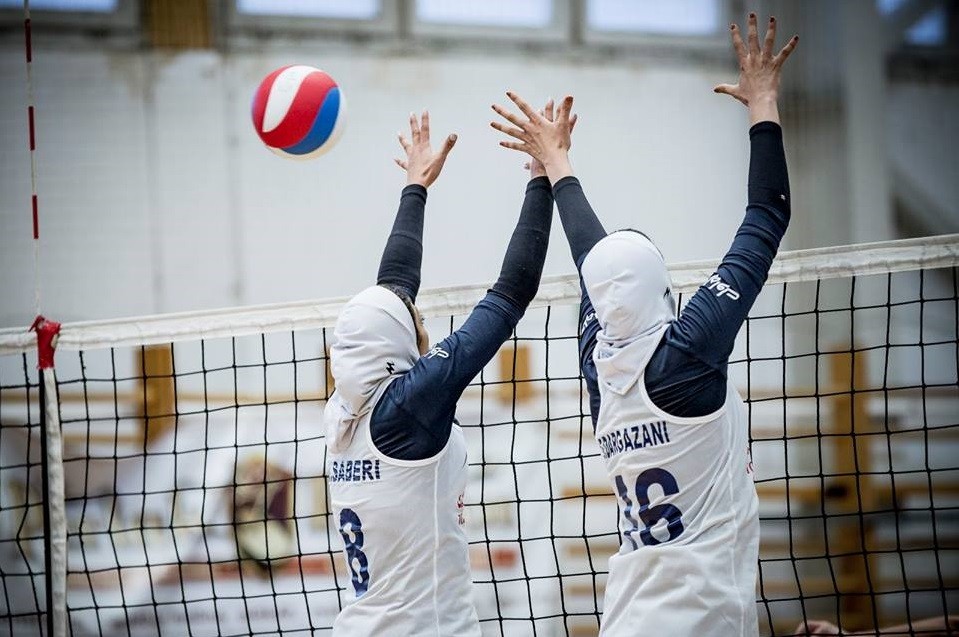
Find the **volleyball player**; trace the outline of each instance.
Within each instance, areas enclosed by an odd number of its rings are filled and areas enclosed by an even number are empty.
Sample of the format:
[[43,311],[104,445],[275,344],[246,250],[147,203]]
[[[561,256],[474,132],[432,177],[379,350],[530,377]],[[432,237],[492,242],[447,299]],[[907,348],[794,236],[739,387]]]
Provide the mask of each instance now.
[[608,235],[590,207],[568,160],[568,115],[572,99],[563,100],[555,123],[537,115],[520,97],[509,94],[525,118],[494,105],[494,109],[512,125],[495,122],[493,127],[515,138],[500,144],[532,155],[544,163],[582,285],[580,361],[588,389],[595,434],[621,508],[621,546],[610,560],[601,632],[604,636],[651,634],[677,636],[754,635],[758,632],[755,599],[759,534],[756,490],[753,484],[745,405],[725,375],[737,332],[762,287],[790,217],[789,189],[777,104],[781,66],[797,44],[796,37],[774,55],[775,20],[771,17],[765,39],[760,45],[755,14],[749,14],[747,43],[743,43],[736,24],[730,28],[742,71],[737,85],[719,85],[715,91],[733,96],[749,108],[751,152],[746,216],[717,271],[702,285],[677,319],[669,275],[661,253],[652,241],[638,230],[618,231]]
[[377,284],[360,292],[347,303],[336,323],[330,357],[336,388],[325,409],[328,452],[327,472],[334,519],[344,539],[353,599],[335,618],[334,634],[356,637],[368,635],[480,635],[471,592],[471,574],[463,515],[467,465],[465,438],[454,419],[456,402],[466,387],[510,335],[538,288],[548,242],[553,202],[550,184],[540,163],[531,160],[531,181],[497,281],[459,329],[431,348],[415,304],[420,282],[424,212],[428,188],[438,176],[456,139],[451,134],[437,153],[431,149],[428,113],[410,117],[410,139],[399,136],[407,158],[395,161],[407,172],[407,185],[402,191],[399,208],[380,263]]

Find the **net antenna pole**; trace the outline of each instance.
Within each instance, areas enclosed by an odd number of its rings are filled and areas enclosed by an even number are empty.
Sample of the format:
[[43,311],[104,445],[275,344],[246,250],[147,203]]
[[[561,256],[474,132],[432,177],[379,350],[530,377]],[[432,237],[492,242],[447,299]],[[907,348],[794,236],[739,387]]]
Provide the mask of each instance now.
[[41,313],[39,209],[38,205],[36,168],[35,99],[32,74],[32,40],[30,6],[29,0],[24,0],[24,34],[29,148],[30,156],[32,231],[34,247],[34,306],[36,318],[31,328],[37,335],[38,367],[41,373],[39,388],[41,434],[41,466],[43,495],[46,616],[46,634],[51,637],[66,637],[66,566],[66,522],[64,493],[62,432],[60,426],[58,397],[54,367],[54,350],[60,329],[60,323],[46,320]]
[[35,98],[32,77],[32,49],[31,22],[29,0],[24,0],[24,41],[25,45],[28,124],[30,160],[32,227],[34,250],[34,290],[35,316],[39,317],[41,313],[40,274],[40,266],[39,215],[36,176]]

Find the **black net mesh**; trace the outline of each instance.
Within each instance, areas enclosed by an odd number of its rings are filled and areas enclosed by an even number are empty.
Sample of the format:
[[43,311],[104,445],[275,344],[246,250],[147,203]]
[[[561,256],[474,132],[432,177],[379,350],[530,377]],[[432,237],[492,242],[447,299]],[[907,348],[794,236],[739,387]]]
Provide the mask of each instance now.
[[[329,330],[305,330],[147,346],[57,353],[57,372],[66,483],[69,629],[73,635],[325,635],[351,591],[341,537],[328,509],[322,408],[333,387],[327,365]],[[748,403],[762,534],[757,600],[762,634],[789,635],[806,619],[828,620],[850,631],[959,612],[959,278],[954,268],[767,286],[741,334],[728,375]],[[471,452],[466,507],[475,601],[485,635],[590,635],[599,632],[608,556],[618,549],[617,508],[592,433],[576,349],[578,307],[571,303],[531,309],[498,356],[467,389],[456,411]],[[2,462],[0,634],[40,634],[44,602],[38,409],[33,354],[0,358]],[[428,319],[434,342],[458,326],[464,316]]]
[[45,624],[46,594],[45,584],[43,499],[39,399],[39,374],[36,368],[36,357],[33,353],[3,357],[0,369],[0,480],[0,591],[0,634],[38,634]]

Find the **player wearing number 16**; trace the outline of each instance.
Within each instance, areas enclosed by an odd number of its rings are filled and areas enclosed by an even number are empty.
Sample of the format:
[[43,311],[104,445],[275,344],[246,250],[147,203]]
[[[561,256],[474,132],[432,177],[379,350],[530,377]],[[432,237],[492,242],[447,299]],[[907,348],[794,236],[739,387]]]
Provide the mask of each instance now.
[[[760,47],[755,14],[749,15],[747,44],[733,25],[732,34],[741,69],[738,85],[719,85],[715,91],[729,94],[749,106],[751,154],[746,215],[731,247],[714,274],[698,290],[677,319],[668,270],[659,249],[642,232],[630,230],[607,233],[591,209],[568,161],[568,123],[563,116],[552,122],[536,114],[520,97],[510,94],[524,116],[494,107],[510,124],[494,123],[494,127],[517,140],[501,142],[504,146],[529,153],[544,164],[582,286],[580,362],[588,390],[596,438],[620,506],[620,549],[610,560],[601,627],[603,637],[631,637],[644,634],[683,637],[756,635],[758,631],[755,599],[759,535],[758,504],[749,452],[747,412],[735,388],[726,381],[726,369],[735,338],[766,278],[790,217],[789,187],[776,102],[781,66],[796,45],[795,37],[774,56],[775,21],[771,18],[764,43]],[[716,214],[705,201],[703,214]]]

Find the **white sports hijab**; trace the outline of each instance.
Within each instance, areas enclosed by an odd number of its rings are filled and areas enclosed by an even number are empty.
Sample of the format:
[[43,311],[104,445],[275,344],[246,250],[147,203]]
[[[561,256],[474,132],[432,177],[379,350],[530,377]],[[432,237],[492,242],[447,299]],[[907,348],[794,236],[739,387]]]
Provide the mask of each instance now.
[[334,342],[330,350],[330,364],[337,388],[328,401],[324,413],[328,448],[336,454],[350,445],[359,420],[375,407],[375,402],[388,382],[409,370],[419,358],[415,326],[410,311],[396,294],[380,286],[371,286],[353,297],[343,308],[334,327]]
[[619,394],[625,394],[639,378],[668,326],[675,318],[675,307],[670,276],[661,253],[645,235],[635,231],[617,231],[603,238],[587,254],[581,268],[581,274],[600,326],[594,355],[599,383]]

